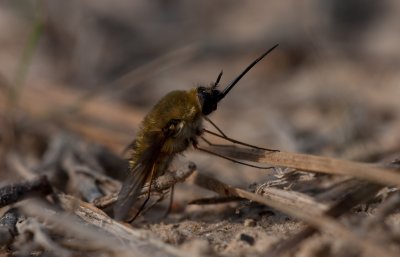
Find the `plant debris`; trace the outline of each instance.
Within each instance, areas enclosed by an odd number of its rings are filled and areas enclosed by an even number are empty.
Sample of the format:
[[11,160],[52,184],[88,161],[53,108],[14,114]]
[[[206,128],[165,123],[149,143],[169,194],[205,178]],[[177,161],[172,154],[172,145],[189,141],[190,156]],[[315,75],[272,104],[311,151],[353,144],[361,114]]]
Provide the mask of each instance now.
[[[19,4],[1,3],[0,14],[1,39],[0,64],[0,256],[86,257],[163,256],[296,256],[300,257],[323,256],[400,256],[400,75],[396,65],[399,61],[397,23],[399,6],[394,3],[358,4],[304,2],[301,6],[270,1],[232,3],[228,1],[169,1],[155,2],[118,0],[114,1],[27,1]],[[171,90],[184,90],[211,83],[222,67],[225,75],[220,82],[221,88],[254,57],[276,43],[281,45],[270,56],[251,71],[219,106],[211,118],[230,138],[279,151],[267,151],[236,145],[212,134],[216,130],[205,121],[206,132],[198,143],[203,149],[266,169],[254,169],[191,149],[177,157],[166,173],[143,187],[137,206],[144,200],[150,190],[150,198],[143,211],[133,223],[114,221],[113,207],[128,170],[129,153],[123,151],[132,141],[143,117],[157,100]]]

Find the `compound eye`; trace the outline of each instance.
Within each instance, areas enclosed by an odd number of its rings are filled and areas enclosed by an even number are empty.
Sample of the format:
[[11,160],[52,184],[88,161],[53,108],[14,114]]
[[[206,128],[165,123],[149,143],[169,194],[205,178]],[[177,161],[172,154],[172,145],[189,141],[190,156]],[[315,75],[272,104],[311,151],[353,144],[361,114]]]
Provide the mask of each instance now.
[[217,109],[217,103],[222,99],[223,95],[219,90],[210,88],[202,87],[198,87],[198,96],[202,107],[202,111],[203,115],[207,115],[211,113]]
[[205,93],[206,89],[205,87],[201,86],[197,88],[198,92],[201,93]]

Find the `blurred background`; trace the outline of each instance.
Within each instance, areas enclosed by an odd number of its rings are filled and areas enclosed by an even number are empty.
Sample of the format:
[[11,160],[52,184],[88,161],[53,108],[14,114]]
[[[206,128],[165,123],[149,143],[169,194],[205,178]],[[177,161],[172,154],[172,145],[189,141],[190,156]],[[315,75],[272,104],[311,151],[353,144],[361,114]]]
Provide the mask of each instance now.
[[[0,4],[0,140],[2,161],[10,151],[22,151],[29,155],[41,156],[47,140],[40,142],[31,139],[26,135],[35,134],[45,138],[64,130],[92,143],[103,145],[118,154],[131,142],[142,118],[163,95],[174,89],[189,89],[214,82],[220,70],[224,71],[221,85],[226,85],[257,57],[278,42],[280,46],[243,78],[210,118],[230,137],[249,143],[270,148],[366,161],[377,161],[400,149],[400,71],[400,3],[394,0],[370,1],[355,0],[249,1],[184,1],[180,0],[146,1],[127,0],[101,1],[2,0]],[[228,183],[245,186],[261,176],[265,178],[265,173],[210,156],[189,151],[181,159],[194,161],[201,170],[210,171]]]

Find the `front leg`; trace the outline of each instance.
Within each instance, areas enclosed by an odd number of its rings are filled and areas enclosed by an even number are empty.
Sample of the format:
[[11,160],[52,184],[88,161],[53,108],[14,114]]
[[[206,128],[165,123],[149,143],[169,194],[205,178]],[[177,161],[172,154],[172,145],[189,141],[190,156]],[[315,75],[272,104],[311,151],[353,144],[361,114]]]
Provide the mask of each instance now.
[[191,137],[189,140],[193,147],[196,149],[198,148],[198,141],[196,137]]

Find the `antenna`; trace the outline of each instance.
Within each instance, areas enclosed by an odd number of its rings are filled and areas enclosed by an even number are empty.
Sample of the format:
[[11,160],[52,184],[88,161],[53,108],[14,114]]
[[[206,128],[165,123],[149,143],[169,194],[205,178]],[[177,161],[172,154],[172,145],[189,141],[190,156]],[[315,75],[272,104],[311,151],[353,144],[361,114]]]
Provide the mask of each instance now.
[[[271,48],[260,56],[260,57],[255,60],[238,76],[225,88],[221,95],[219,100],[223,99],[229,92],[246,73],[251,69],[261,60],[267,55],[275,49],[279,44],[276,44]],[[219,81],[219,80],[220,79],[216,80]]]
[[217,87],[223,74],[223,73],[222,69],[218,76],[216,80],[216,81],[213,86],[214,88]]

